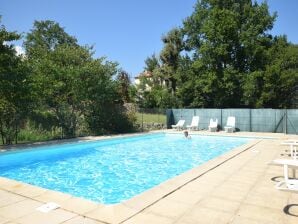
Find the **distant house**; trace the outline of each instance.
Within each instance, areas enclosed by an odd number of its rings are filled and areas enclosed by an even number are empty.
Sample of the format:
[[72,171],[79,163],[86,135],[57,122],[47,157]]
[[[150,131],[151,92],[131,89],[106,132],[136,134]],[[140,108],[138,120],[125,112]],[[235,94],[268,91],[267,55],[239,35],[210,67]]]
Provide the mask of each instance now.
[[168,80],[165,80],[159,77],[160,78],[156,77],[154,79],[152,72],[148,71],[145,71],[139,74],[139,75],[135,77],[135,82],[134,82],[136,86],[140,85],[141,83],[141,79],[145,79],[149,81],[149,82],[146,83],[146,89],[147,91],[151,90],[152,85],[149,85],[149,83],[153,83],[151,84],[154,85],[167,86],[168,82]]
[[139,85],[140,84],[140,80],[141,78],[145,78],[151,80],[152,80],[153,76],[152,72],[148,71],[145,71],[139,74],[139,75],[135,77],[135,85]]

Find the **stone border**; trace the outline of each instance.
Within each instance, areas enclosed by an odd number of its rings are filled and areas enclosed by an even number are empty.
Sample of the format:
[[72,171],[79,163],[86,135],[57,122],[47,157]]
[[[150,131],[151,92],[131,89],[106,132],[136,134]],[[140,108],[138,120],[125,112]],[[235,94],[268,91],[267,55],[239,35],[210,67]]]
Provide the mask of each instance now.
[[[94,141],[107,139],[116,138],[126,137],[135,136],[146,134],[154,133],[157,131],[154,131],[150,132],[134,133],[124,134],[112,135],[96,136],[76,137],[78,138],[65,139],[51,140],[42,142],[24,143],[9,145],[0,145],[0,152],[12,151],[16,150],[32,148],[44,146],[49,146],[59,144],[77,143],[81,142]],[[160,131],[158,131],[162,133],[164,132]]]
[[[164,182],[124,202],[113,205],[105,205],[93,202],[85,199],[74,197],[68,194],[45,189],[9,179],[0,177],[0,189],[44,203],[49,202],[55,202],[61,205],[61,208],[68,211],[74,212],[80,215],[97,220],[104,223],[121,223],[136,215],[148,207],[178,190],[187,184],[195,180],[229,160],[258,144],[262,139],[258,139],[233,149],[225,153],[186,172]],[[98,138],[87,139],[90,140],[108,139],[111,137],[102,137]],[[134,134],[132,135],[121,135],[122,136],[135,136],[139,134]],[[227,135],[230,136],[241,137],[237,135]],[[220,137],[224,135],[216,135]]]

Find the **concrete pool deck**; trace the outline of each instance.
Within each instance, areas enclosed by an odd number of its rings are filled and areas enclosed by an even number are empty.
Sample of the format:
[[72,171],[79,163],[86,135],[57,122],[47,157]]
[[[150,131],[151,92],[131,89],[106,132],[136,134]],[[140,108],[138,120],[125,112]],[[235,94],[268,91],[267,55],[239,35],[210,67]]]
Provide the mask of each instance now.
[[[282,177],[282,167],[268,165],[269,162],[276,158],[288,158],[284,152],[287,147],[280,145],[280,141],[291,138],[298,139],[296,135],[290,135],[267,133],[248,133],[243,132],[231,133],[214,133],[199,131],[190,135],[200,134],[204,135],[274,137],[274,139],[257,139],[247,144],[232,150],[218,157],[187,172],[165,182],[129,200],[119,204],[107,206],[61,193],[41,188],[4,178],[0,178],[0,224],[101,224],[105,223],[144,224],[164,224],[173,223],[187,224],[210,223],[271,223],[280,223],[291,224],[298,223],[298,194],[279,191],[273,187]],[[48,213],[39,212],[35,209],[47,202],[57,202],[61,207]]]

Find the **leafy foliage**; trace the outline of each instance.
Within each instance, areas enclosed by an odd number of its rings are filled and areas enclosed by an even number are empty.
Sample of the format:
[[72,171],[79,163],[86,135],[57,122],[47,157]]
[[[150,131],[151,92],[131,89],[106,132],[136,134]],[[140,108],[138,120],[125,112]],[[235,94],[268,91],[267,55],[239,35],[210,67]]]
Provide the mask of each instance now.
[[122,97],[123,102],[127,103],[131,101],[130,96],[130,81],[129,76],[127,72],[123,70],[120,70],[118,74],[116,80],[117,78],[118,86],[118,92],[121,97]]
[[[150,68],[153,76],[163,81],[158,85],[151,80],[151,84],[146,83],[151,87],[149,92],[144,92],[144,104],[148,106],[157,106],[166,105],[172,107],[176,106],[189,107],[219,107],[223,108],[230,107],[271,107],[278,108],[291,107],[297,84],[297,46],[287,42],[286,37],[274,37],[269,34],[277,17],[276,13],[270,14],[266,2],[259,3],[248,0],[227,0],[223,1],[217,0],[199,0],[196,5],[193,13],[183,21],[183,27],[174,29],[162,38],[164,46],[157,61],[161,61],[160,65],[153,70],[147,65],[146,69]],[[173,95],[166,103],[161,104],[157,103],[161,93],[167,91]],[[144,62],[147,64],[154,60],[149,58]]]
[[145,68],[144,68],[146,71],[153,72],[155,69],[160,67],[159,61],[156,55],[154,53],[151,57],[147,57],[145,61]]
[[293,97],[296,95],[295,88],[298,83],[298,45],[293,45],[288,43],[285,37],[277,37],[274,41],[273,45],[269,52],[270,61],[266,67],[266,69],[261,81],[263,85],[261,94],[257,101],[257,106],[267,107],[282,108],[286,108],[291,106]]
[[27,54],[23,57],[17,57],[13,45],[8,45],[7,42],[19,39],[20,35],[14,32],[9,32],[2,26],[0,32],[0,126],[0,133],[4,144],[11,144],[13,139],[17,139],[21,124],[25,130],[21,132],[21,137],[25,140],[33,135],[26,128],[34,126],[41,134],[38,138],[49,135],[42,130],[56,130],[62,128],[61,138],[74,137],[82,133],[82,129],[90,134],[118,133],[130,131],[133,127],[133,115],[127,111],[123,104],[129,100],[129,82],[127,73],[123,72],[119,74],[118,80],[113,79],[117,73],[117,63],[108,61],[104,58],[93,59],[93,47],[80,46],[75,37],[69,35],[56,22],[45,20],[47,21],[36,21],[32,30],[26,36],[24,44]]
[[14,139],[17,143],[17,138],[21,124],[28,115],[33,106],[33,98],[31,94],[32,88],[32,81],[29,76],[30,69],[26,62],[22,60],[22,57],[17,56],[14,47],[10,42],[19,39],[20,35],[15,32],[8,32],[3,25],[1,25],[0,32],[0,132],[3,144],[11,144]]
[[195,83],[195,87],[202,99],[198,106],[211,107],[240,107],[245,106],[242,98],[243,94],[243,86],[246,77],[255,72],[264,70],[267,60],[267,51],[271,45],[271,37],[267,32],[273,25],[275,15],[270,16],[266,2],[259,5],[248,0],[236,1],[232,0],[224,1],[214,1],[204,0],[198,2],[194,12],[184,23],[184,31],[186,38],[187,49],[193,51],[193,60],[195,67],[195,73],[200,74],[201,81]]

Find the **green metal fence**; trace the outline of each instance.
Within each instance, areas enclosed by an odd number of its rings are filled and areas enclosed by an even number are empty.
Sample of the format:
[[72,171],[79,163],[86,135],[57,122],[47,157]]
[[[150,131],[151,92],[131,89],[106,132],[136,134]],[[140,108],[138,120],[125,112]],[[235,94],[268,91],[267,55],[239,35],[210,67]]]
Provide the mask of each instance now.
[[185,124],[190,124],[193,116],[200,116],[199,129],[208,129],[210,118],[218,119],[218,123],[221,130],[226,124],[228,116],[234,116],[236,119],[236,130],[239,131],[262,132],[287,133],[285,134],[298,134],[298,109],[169,109],[166,111],[167,117],[167,128],[170,128],[172,124],[178,123],[178,120],[183,119],[186,121]]
[[167,124],[166,119],[166,111],[165,109],[153,108],[138,108],[136,113],[138,129],[141,131],[146,131],[155,130],[166,129]]

